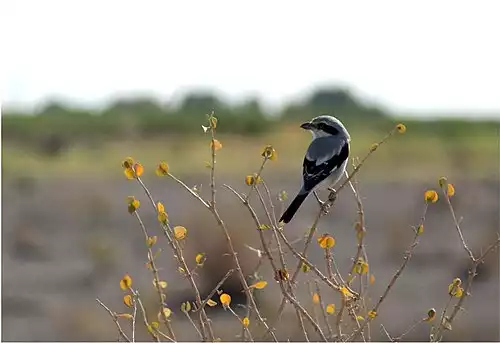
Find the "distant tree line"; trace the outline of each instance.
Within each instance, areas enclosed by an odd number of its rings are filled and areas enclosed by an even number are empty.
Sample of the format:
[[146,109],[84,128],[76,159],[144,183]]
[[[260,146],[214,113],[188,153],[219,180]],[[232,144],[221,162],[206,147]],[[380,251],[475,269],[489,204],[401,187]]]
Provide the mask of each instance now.
[[[305,100],[289,103],[276,116],[265,113],[257,99],[250,99],[240,105],[230,105],[222,101],[212,93],[190,93],[175,107],[151,98],[132,98],[118,100],[101,110],[90,110],[71,107],[59,102],[51,102],[36,113],[26,113],[2,112],[2,133],[4,140],[24,144],[41,144],[49,147],[49,151],[57,151],[59,147],[71,142],[98,143],[104,140],[122,139],[128,136],[136,138],[195,133],[199,131],[205,115],[214,110],[222,125],[218,127],[219,132],[249,135],[256,135],[274,130],[277,124],[307,120],[319,114],[333,114],[352,128],[363,126],[375,129],[379,128],[387,129],[387,122],[395,120],[377,106],[367,104],[354,96],[349,90],[342,88],[323,88],[311,93]],[[448,135],[459,135],[469,124],[463,124],[459,129],[442,123],[432,127],[439,131],[448,130]]]

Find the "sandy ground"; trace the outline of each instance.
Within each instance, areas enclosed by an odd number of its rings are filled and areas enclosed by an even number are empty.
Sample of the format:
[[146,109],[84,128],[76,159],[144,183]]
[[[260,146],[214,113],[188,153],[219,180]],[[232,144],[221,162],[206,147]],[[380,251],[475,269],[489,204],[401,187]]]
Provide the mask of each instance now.
[[[143,297],[151,319],[156,318],[157,306],[150,273],[144,266],[146,254],[142,233],[134,218],[127,213],[124,198],[132,194],[142,201],[141,214],[150,234],[160,235],[155,215],[138,184],[120,179],[110,180],[82,179],[53,179],[44,181],[4,179],[2,199],[3,340],[43,341],[47,340],[102,341],[116,340],[117,335],[113,322],[95,300],[96,296],[118,312],[131,311],[123,305],[119,280],[124,273],[129,272]],[[468,262],[445,203],[441,200],[429,208],[424,234],[407,268],[382,307],[372,327],[372,340],[387,340],[380,330],[381,323],[396,337],[431,308],[441,309],[447,301],[447,286],[455,276],[465,280]],[[402,261],[403,253],[412,240],[411,225],[417,224],[423,208],[423,191],[437,182],[427,183],[360,183],[366,213],[367,229],[366,242],[371,272],[377,277],[370,294],[377,300]],[[205,266],[197,271],[197,278],[203,294],[207,294],[231,266],[222,234],[210,214],[189,195],[169,179],[145,178],[155,198],[164,202],[173,225],[182,225],[189,229],[185,249],[186,257],[192,267],[197,252],[205,252],[208,258]],[[481,268],[470,298],[446,338],[450,340],[499,341],[499,254],[493,254]],[[494,239],[499,227],[499,202],[498,181],[455,180],[457,195],[453,201],[467,240],[475,253]],[[346,275],[355,251],[356,242],[353,227],[357,215],[353,195],[346,189],[329,215],[321,220],[318,231],[333,233],[337,243],[333,251],[340,270]],[[231,232],[246,274],[250,274],[257,263],[257,257],[243,245],[259,246],[258,237],[248,212],[224,188],[218,190],[220,211]],[[179,275],[166,241],[160,236],[157,246],[164,248],[158,259],[162,279],[167,280],[167,304],[173,309],[172,322],[179,340],[197,340],[196,334],[179,309],[181,302],[192,298],[188,283]],[[264,317],[274,318],[280,300],[280,292],[267,261],[259,271],[269,285],[257,295]],[[305,204],[295,219],[285,230],[291,240],[301,237],[311,224],[318,207],[311,197]],[[241,327],[236,319],[224,311],[210,310],[216,334],[224,340],[234,340]],[[280,339],[302,340],[293,309],[288,305],[284,319],[278,330]],[[312,309],[306,280],[314,280],[313,274],[300,274],[297,295],[306,308]],[[273,193],[284,188],[292,194],[295,190],[295,184],[270,177]],[[406,337],[410,340],[428,340],[429,324],[424,324]],[[309,255],[321,270],[325,270],[322,250],[314,243]],[[222,289],[232,294],[235,304],[241,291],[233,277]],[[202,194],[208,197],[208,180],[205,176],[186,179],[188,186],[203,183]],[[322,287],[325,302],[340,304],[337,295]],[[224,180],[241,191],[247,189],[240,179]],[[288,264],[292,270],[297,263],[291,254],[286,254]],[[147,338],[143,330],[137,333],[139,338]],[[311,340],[319,339],[310,329]],[[254,320],[251,324],[252,331],[257,324]]]

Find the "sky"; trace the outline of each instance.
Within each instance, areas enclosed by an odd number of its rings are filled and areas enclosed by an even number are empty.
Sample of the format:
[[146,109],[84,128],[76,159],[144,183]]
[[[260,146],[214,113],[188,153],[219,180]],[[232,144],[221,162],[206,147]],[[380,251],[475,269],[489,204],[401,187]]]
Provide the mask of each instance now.
[[367,1],[284,1],[184,0],[180,1],[72,0],[4,0],[0,6],[0,26],[3,38],[2,75],[2,106],[31,108],[50,99],[61,99],[85,106],[101,106],[117,96],[152,95],[163,101],[175,101],[192,89],[209,89],[231,101],[239,101],[255,95],[271,109],[278,108],[288,101],[306,97],[316,87],[326,85],[348,86],[355,94],[368,101],[377,103],[394,112],[421,115],[432,113],[472,113],[478,116],[500,116],[500,47],[498,43],[500,2],[493,0],[471,1],[448,0],[392,1],[387,0]]

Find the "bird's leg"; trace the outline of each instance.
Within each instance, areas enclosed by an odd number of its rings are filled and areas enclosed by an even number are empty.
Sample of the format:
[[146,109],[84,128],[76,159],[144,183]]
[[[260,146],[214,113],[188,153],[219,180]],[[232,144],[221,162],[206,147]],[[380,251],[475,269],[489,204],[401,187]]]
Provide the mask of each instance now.
[[319,196],[316,191],[313,191],[313,193],[320,207],[323,207],[324,203],[324,201],[322,201],[319,197]]

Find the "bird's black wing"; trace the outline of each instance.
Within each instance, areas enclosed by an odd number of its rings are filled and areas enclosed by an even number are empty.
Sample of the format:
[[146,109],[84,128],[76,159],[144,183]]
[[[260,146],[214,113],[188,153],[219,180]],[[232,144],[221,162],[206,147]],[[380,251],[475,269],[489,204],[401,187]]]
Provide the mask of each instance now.
[[[309,147],[303,162],[303,191],[310,192],[318,184],[329,176],[346,161],[349,155],[349,144],[347,140],[331,137],[323,137],[315,139]],[[338,148],[332,150],[332,146]]]

